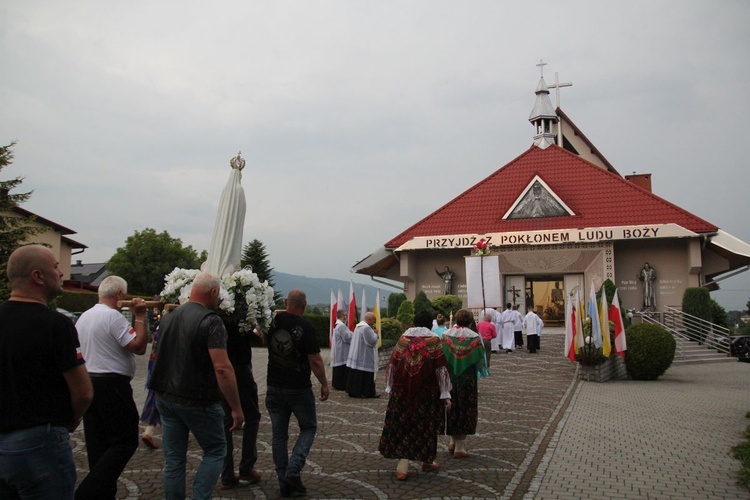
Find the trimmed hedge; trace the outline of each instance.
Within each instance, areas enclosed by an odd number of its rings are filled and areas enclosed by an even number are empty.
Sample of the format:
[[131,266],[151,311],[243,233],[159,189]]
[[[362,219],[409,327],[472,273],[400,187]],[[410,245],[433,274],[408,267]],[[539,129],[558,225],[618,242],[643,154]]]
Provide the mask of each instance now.
[[[682,312],[710,322],[711,318],[710,294],[707,288],[700,287],[689,287],[684,291],[682,302]],[[705,333],[701,333],[701,329],[699,326],[690,324],[687,329],[687,334],[692,340],[696,340],[701,344],[704,340]]]
[[387,340],[397,342],[403,331],[400,323],[397,319],[393,318],[383,318],[381,321],[381,335],[384,343]]
[[625,359],[626,370],[630,378],[636,380],[654,380],[663,375],[673,362],[676,349],[676,342],[673,336],[661,326],[647,323],[631,325],[626,329],[627,349]]
[[304,318],[308,320],[313,326],[319,347],[324,348],[329,347],[329,330],[330,328],[328,315],[324,315],[304,314]]
[[[317,343],[320,348],[328,348],[329,323],[329,315],[324,315],[304,314],[304,318],[311,322],[315,332]],[[393,318],[382,318],[381,323],[383,342],[382,348],[391,347],[397,342],[401,332],[399,322]],[[391,332],[393,329],[394,323],[399,332],[394,338]]]
[[72,312],[84,312],[98,303],[98,294],[94,292],[80,292],[68,291],[66,290],[54,300],[54,305]]
[[432,301],[433,308],[443,315],[447,322],[450,317],[452,313],[454,315],[458,310],[462,308],[462,299],[456,295],[444,295],[436,297]]

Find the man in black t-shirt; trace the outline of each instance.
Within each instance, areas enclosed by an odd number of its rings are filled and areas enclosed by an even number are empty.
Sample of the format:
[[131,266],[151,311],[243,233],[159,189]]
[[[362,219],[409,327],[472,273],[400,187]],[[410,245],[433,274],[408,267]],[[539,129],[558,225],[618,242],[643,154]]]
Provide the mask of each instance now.
[[[266,406],[272,423],[272,445],[273,459],[282,497],[305,495],[307,491],[301,481],[300,474],[313,443],[317,428],[315,401],[310,376],[312,372],[321,384],[320,401],[328,400],[329,392],[324,365],[311,323],[302,317],[307,304],[305,292],[292,289],[285,300],[286,310],[277,313],[269,337],[269,360],[267,374]],[[291,457],[288,453],[288,428],[291,414],[297,419],[300,430]],[[283,330],[283,335],[274,336],[275,330]]]
[[25,496],[43,499],[73,498],[76,480],[76,471],[68,434],[77,428],[93,397],[93,389],[81,355],[76,330],[69,318],[49,309],[47,303],[62,292],[62,273],[53,251],[38,244],[17,248],[8,259],[7,270],[11,291],[10,299],[0,305],[0,450],[0,498],[18,498],[21,491]]

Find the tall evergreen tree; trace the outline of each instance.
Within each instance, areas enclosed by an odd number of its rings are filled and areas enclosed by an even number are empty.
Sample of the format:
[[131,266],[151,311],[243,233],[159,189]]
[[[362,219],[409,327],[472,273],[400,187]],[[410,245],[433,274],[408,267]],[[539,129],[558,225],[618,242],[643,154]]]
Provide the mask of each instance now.
[[260,281],[267,281],[269,285],[274,289],[274,301],[279,308],[283,298],[280,291],[276,289],[275,284],[272,278],[273,273],[273,269],[270,264],[264,244],[259,239],[254,239],[244,246],[241,258],[241,268],[250,267],[254,273],[256,273]]
[[406,301],[406,295],[403,293],[391,293],[388,299],[388,317],[396,317],[400,306],[402,302]]
[[[25,202],[30,198],[32,191],[21,193],[10,193],[23,182],[23,177],[16,177],[8,180],[0,181],[0,267],[0,300],[6,300],[10,295],[9,285],[5,271],[10,254],[32,235],[42,232],[42,228],[32,226],[33,217],[27,217],[14,213],[13,209]],[[17,142],[13,141],[8,145],[0,147],[0,170],[13,163],[13,148]]]
[[425,292],[420,290],[417,294],[413,303],[414,306],[415,314],[422,312],[427,312],[433,314],[435,310],[432,305]]

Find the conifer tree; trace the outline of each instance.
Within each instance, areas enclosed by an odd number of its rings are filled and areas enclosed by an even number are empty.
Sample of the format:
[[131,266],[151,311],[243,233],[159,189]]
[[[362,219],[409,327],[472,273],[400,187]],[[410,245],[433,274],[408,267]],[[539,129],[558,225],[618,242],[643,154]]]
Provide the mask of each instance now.
[[279,306],[283,298],[281,292],[276,289],[274,282],[272,278],[273,273],[273,269],[270,265],[267,252],[263,243],[257,239],[254,239],[244,246],[241,258],[241,268],[250,267],[257,276],[261,282],[266,281],[274,290],[274,302]]
[[[10,193],[23,182],[23,177],[16,177],[8,180],[0,180],[0,300],[6,300],[9,296],[10,291],[5,270],[10,254],[32,235],[39,233],[43,229],[30,225],[34,218],[14,213],[13,209],[25,202],[30,198],[32,191],[21,193]],[[5,146],[0,146],[0,171],[7,166],[12,164],[13,156],[12,150],[16,143],[15,141]]]
[[427,312],[433,314],[435,309],[433,307],[425,292],[420,290],[417,294],[413,303],[414,306],[415,314],[422,312]]

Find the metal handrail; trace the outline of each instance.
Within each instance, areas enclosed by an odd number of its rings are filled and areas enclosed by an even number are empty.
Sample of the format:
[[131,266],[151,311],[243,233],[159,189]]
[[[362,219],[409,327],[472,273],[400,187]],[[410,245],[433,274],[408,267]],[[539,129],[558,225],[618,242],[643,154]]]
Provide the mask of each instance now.
[[730,356],[731,346],[731,334],[729,328],[714,324],[704,319],[694,316],[672,307],[667,306],[665,309],[665,316],[669,316],[677,328],[684,332],[690,340],[696,341],[700,344]]
[[[645,322],[658,324],[666,329],[676,337],[681,339],[698,343],[716,351],[731,356],[731,333],[729,329],[698,317],[691,315],[673,307],[666,306],[664,312],[645,312],[635,313]],[[684,357],[680,343],[678,341],[678,357]]]

